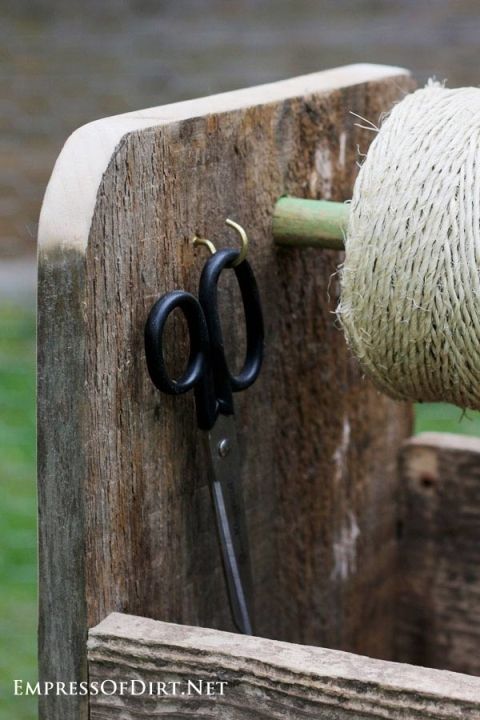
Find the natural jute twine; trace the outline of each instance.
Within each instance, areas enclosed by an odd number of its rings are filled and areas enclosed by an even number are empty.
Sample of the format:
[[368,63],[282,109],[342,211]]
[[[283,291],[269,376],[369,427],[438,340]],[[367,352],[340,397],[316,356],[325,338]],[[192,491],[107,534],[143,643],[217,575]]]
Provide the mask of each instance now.
[[480,409],[480,88],[446,89],[434,82],[401,100],[383,122],[362,166],[354,190],[346,238],[346,258],[342,273],[342,297],[337,312],[349,343],[365,371],[382,391],[397,399],[451,402],[465,408]]

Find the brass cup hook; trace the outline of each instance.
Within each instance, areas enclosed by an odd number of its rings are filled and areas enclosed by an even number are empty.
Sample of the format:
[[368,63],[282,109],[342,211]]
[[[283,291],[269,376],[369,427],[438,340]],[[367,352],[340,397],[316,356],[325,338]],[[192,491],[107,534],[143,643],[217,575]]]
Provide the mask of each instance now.
[[238,257],[232,264],[233,267],[240,265],[246,258],[248,250],[248,246],[249,242],[246,232],[242,226],[232,220],[227,218],[225,223],[237,231],[240,236],[241,242],[241,247],[240,252]]
[[[236,267],[246,259],[249,241],[246,232],[242,226],[227,217],[226,224],[235,229],[240,236],[241,242],[241,249],[238,258],[232,263],[232,267]],[[201,245],[206,246],[212,255],[216,252],[216,248],[213,242],[205,238],[201,238],[197,236],[194,236],[192,243],[194,247]]]
[[195,248],[201,245],[206,246],[212,255],[216,253],[216,248],[213,242],[205,238],[201,238],[195,235],[192,240],[192,244]]

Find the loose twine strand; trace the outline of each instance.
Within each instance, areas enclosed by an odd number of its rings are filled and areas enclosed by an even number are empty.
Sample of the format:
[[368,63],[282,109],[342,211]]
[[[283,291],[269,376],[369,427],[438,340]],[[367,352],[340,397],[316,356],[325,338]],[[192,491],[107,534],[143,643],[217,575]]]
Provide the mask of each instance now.
[[480,88],[447,89],[431,81],[427,86],[409,95],[397,105],[383,122],[361,167],[354,189],[345,241],[346,258],[341,275],[342,294],[337,313],[348,342],[364,369],[380,390],[394,398],[403,400],[451,402],[465,408],[480,409]]

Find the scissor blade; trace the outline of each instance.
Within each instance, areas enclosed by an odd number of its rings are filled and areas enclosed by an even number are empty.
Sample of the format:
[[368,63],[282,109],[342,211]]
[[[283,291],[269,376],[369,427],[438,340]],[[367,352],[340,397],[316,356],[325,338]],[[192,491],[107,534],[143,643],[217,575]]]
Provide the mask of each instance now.
[[234,417],[220,415],[208,435],[213,474],[212,485],[212,493],[227,585],[234,623],[242,633],[252,635],[252,628],[249,606],[251,587],[251,572],[246,523],[245,508],[240,481],[240,460],[235,427]]

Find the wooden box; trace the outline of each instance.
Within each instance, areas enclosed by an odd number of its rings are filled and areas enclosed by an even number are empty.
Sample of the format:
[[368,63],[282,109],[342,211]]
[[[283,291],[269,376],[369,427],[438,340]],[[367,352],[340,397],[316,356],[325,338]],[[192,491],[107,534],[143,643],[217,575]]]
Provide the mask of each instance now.
[[[42,697],[41,716],[47,720],[208,717],[213,718],[480,718],[479,593],[480,442],[476,440],[430,435],[411,439],[411,408],[382,397],[362,376],[335,323],[340,252],[274,248],[270,223],[275,200],[283,194],[347,200],[355,178],[358,147],[364,153],[372,137],[357,116],[375,120],[414,86],[408,72],[395,68],[358,64],[269,85],[100,120],[77,130],[64,146],[48,186],[40,220],[39,287],[39,419],[40,651],[41,679],[55,682],[88,681],[225,682],[225,694],[98,694]],[[192,397],[171,398],[158,394],[147,375],[142,332],[151,305],[164,292],[179,287],[195,292],[205,256],[191,247],[193,234],[205,235],[221,246],[235,241],[224,229],[226,216],[244,225],[251,239],[250,259],[259,283],[266,324],[266,361],[259,381],[235,400],[253,567],[255,638],[233,634],[210,501],[205,443],[197,430]],[[233,363],[243,352],[241,311],[234,283],[225,282],[221,299],[228,311],[225,332]],[[185,338],[181,331],[172,334],[171,357],[185,354]]]

